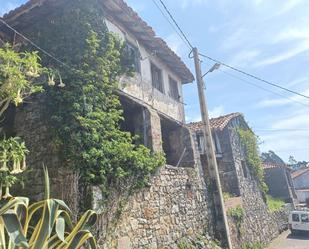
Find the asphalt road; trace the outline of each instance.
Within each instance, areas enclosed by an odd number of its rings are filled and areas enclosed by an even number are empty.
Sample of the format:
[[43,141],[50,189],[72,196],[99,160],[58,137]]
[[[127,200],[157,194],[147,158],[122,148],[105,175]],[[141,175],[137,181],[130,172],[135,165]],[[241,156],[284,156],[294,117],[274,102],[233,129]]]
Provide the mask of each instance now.
[[287,232],[282,233],[279,237],[272,242],[267,249],[309,249],[309,234],[305,234],[294,236],[293,237],[290,233],[290,231],[285,231]]

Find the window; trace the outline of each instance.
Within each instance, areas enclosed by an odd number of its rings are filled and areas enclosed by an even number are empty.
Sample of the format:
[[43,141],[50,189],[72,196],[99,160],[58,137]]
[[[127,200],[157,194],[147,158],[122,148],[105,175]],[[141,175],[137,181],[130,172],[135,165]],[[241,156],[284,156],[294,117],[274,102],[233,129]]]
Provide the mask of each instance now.
[[170,91],[169,93],[170,97],[171,97],[176,100],[179,101],[180,97],[178,88],[178,84],[177,81],[176,81],[170,77],[169,78],[169,87]]
[[309,223],[309,218],[308,214],[301,214],[301,222],[305,223]]
[[204,152],[205,146],[204,141],[204,137],[202,133],[201,134],[197,134],[196,137],[199,151],[202,153]]
[[163,81],[162,76],[162,70],[158,68],[158,67],[151,63],[151,70],[152,82],[152,86],[161,92],[164,93]]
[[299,222],[300,220],[299,215],[297,214],[292,214],[292,221],[295,222]]
[[129,63],[131,65],[127,65],[131,68],[134,69],[135,72],[139,73],[141,72],[140,63],[140,53],[137,47],[136,47],[132,44],[128,42],[126,44],[126,51],[128,55]]
[[214,141],[215,150],[216,154],[222,154],[222,151],[218,135],[216,134],[218,133],[212,133],[213,143]]

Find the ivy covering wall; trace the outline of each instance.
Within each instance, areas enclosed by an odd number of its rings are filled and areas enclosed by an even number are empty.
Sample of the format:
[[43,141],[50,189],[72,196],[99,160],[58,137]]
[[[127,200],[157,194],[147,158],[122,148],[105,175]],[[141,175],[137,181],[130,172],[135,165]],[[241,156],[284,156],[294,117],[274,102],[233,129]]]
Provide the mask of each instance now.
[[163,155],[153,153],[143,145],[136,145],[130,133],[120,130],[119,123],[123,120],[121,104],[115,91],[118,86],[117,78],[122,75],[132,73],[130,59],[126,51],[124,43],[109,33],[104,22],[104,10],[99,2],[95,0],[84,1],[80,0],[71,0],[66,2],[65,6],[34,25],[26,32],[31,39],[69,66],[65,67],[42,55],[43,64],[55,70],[52,77],[56,84],[61,84],[63,88],[46,89],[46,117],[49,122],[54,138],[54,143],[65,165],[72,167],[79,172],[82,182],[86,185],[100,185],[107,195],[111,185],[115,186],[130,179],[133,183],[132,188],[142,187],[147,180],[148,176],[166,162]]
[[245,150],[246,162],[249,167],[249,168],[254,175],[257,179],[259,184],[262,191],[263,197],[266,203],[266,195],[268,191],[268,188],[264,180],[264,171],[262,166],[262,162],[260,157],[258,145],[258,139],[256,135],[250,130],[246,129],[238,129],[238,133],[240,137],[241,142]]

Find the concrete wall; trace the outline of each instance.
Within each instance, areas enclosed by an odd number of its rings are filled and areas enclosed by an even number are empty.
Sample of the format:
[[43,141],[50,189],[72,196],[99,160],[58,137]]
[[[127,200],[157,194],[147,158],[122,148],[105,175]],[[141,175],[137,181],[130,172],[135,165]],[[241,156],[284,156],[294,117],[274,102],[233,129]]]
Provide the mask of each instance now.
[[[179,168],[167,166],[160,169],[152,178],[148,187],[128,198],[125,202],[117,219],[115,217],[117,213],[120,196],[114,196],[112,201],[103,210],[107,210],[101,214],[97,227],[100,247],[108,249],[115,248],[121,249],[142,248],[177,248],[177,245],[181,238],[212,232],[210,221],[211,214],[209,210],[207,192],[202,179],[197,168]],[[98,199],[94,201],[98,204]],[[121,197],[125,196],[122,192]]]
[[[118,35],[122,39],[128,41],[139,49],[141,57],[141,73],[137,73],[132,77],[122,77],[120,80],[122,90],[128,94],[141,100],[152,107],[180,122],[184,122],[185,120],[183,101],[182,86],[181,79],[156,56],[153,51],[148,51],[142,44],[138,42],[134,36],[129,33],[122,27],[114,21],[106,20],[107,27],[112,32]],[[162,70],[162,74],[164,86],[164,94],[152,86],[151,69],[151,63],[152,63]],[[170,95],[169,82],[169,77],[172,77],[177,83],[180,97],[179,101],[174,100]]]
[[287,178],[286,174],[285,169],[281,168],[277,167],[279,168],[264,169],[265,175],[265,181],[269,188],[269,194],[274,197],[289,201],[292,197],[290,196],[289,187],[289,183],[287,182]]
[[294,185],[296,190],[297,189],[309,189],[309,172],[305,173],[301,175],[300,176],[293,179]]

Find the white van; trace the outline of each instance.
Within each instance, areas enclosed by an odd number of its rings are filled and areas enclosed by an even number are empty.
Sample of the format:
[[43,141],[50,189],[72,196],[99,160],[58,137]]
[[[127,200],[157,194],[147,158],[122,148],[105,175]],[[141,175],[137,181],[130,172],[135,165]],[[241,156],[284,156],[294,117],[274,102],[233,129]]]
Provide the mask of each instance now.
[[309,233],[309,211],[292,211],[289,216],[289,229],[291,230],[292,234],[295,234],[300,231],[308,231]]

